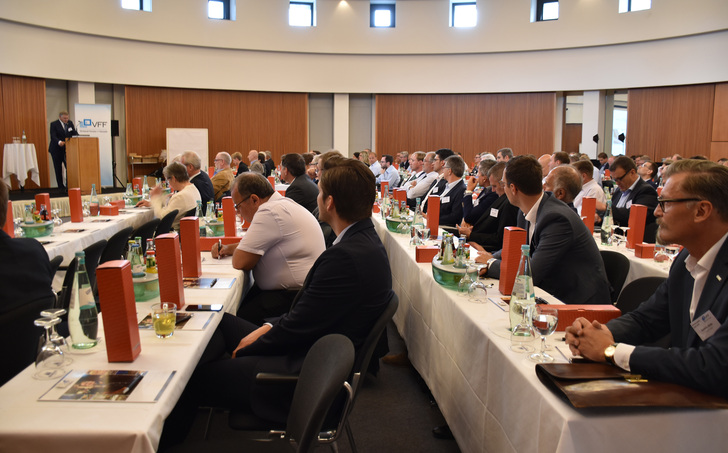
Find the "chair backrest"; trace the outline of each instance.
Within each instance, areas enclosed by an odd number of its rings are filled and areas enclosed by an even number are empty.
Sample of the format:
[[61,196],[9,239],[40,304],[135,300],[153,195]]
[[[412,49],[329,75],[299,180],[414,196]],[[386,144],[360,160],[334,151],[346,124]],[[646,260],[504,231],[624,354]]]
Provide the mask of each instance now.
[[126,248],[128,240],[134,228],[130,226],[119,231],[109,238],[106,246],[101,255],[99,263],[104,263],[113,260],[125,259],[124,252]]
[[616,302],[621,292],[630,268],[630,260],[624,255],[615,251],[601,250],[600,254],[602,258],[609,283],[611,287],[611,301]]
[[146,254],[146,240],[153,237],[157,227],[160,223],[160,219],[153,219],[135,229],[131,234],[129,238],[141,237],[142,254]]
[[67,312],[70,305],[70,298],[71,288],[76,270],[77,266],[77,259],[74,257],[73,259],[66,269],[66,271],[63,282],[62,287],[56,302],[53,308],[64,308]]
[[295,390],[286,426],[286,438],[296,445],[296,451],[300,453],[311,451],[328,411],[334,400],[346,383],[347,378],[352,368],[355,354],[353,345],[347,337],[337,334],[332,334],[320,338],[310,349],[304,361]]
[[107,245],[107,240],[100,240],[84,249],[85,257],[85,265],[91,287],[94,293],[97,294],[96,275],[96,269],[98,266],[102,254]]
[[154,235],[155,237],[159,235],[168,233],[171,231],[173,223],[176,218],[179,211],[177,210],[172,210],[163,217],[160,221],[157,227]]
[[43,329],[34,325],[33,321],[40,317],[40,312],[51,307],[54,299],[48,298],[23,304],[7,312],[0,314],[0,342],[6,345],[3,364],[0,368],[0,387],[29,365],[35,361],[38,345],[39,336],[43,333]]
[[62,262],[64,258],[62,255],[59,255],[50,260],[52,277],[53,277],[62,263]]
[[657,289],[666,279],[662,277],[643,277],[635,280],[626,285],[622,291],[615,305],[624,313],[628,313],[634,310],[643,302],[653,295]]
[[195,207],[186,212],[182,217],[182,218],[186,217],[190,217],[195,216],[196,212],[196,207]]

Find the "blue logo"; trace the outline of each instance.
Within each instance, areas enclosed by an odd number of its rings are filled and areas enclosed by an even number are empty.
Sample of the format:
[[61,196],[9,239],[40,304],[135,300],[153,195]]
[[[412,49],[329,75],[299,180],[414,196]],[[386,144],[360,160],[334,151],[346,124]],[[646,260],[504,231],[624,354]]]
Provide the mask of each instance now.
[[88,119],[84,119],[82,120],[82,124],[84,127],[88,127],[92,125],[92,120]]

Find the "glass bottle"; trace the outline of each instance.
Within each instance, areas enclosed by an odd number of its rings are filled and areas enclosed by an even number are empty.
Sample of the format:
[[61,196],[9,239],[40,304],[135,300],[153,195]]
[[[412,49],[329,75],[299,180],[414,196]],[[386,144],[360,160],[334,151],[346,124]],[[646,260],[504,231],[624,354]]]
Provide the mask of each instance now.
[[21,142],[24,144],[28,143],[27,142],[27,138],[25,130],[23,130],[22,135]]
[[137,278],[144,277],[145,273],[145,265],[141,259],[141,249],[139,245],[135,240],[129,240],[129,250],[127,254],[127,259],[130,263],[133,278]]
[[143,199],[148,200],[149,198],[149,188],[146,177],[145,176],[143,180],[143,184],[142,191]]
[[33,216],[32,206],[30,204],[26,205],[25,204],[24,222],[27,224],[32,224],[35,222]]
[[146,255],[146,274],[157,274],[158,272],[156,258],[155,250],[153,249],[147,248]]
[[443,245],[442,262],[443,265],[454,264],[453,251],[453,236],[448,233],[443,239],[444,247]]
[[535,306],[535,295],[530,258],[530,247],[527,243],[521,246],[522,253],[511,296],[509,314],[512,336],[517,336],[532,337],[531,322],[531,312]]
[[98,216],[100,212],[99,202],[96,190],[95,184],[92,184],[89,207],[91,216]]
[[153,238],[148,238],[146,241],[146,250],[149,251],[149,250],[156,251],[154,240]]
[[606,210],[604,215],[600,232],[601,244],[604,245],[610,245],[611,241],[611,235],[613,223],[612,215],[611,210],[611,200],[607,200],[606,205]]
[[68,321],[69,329],[73,343],[72,347],[76,349],[87,349],[93,347],[97,344],[98,317],[96,305],[85,264],[85,255],[83,251],[75,253],[77,260],[77,270],[74,276],[71,293],[68,317]]

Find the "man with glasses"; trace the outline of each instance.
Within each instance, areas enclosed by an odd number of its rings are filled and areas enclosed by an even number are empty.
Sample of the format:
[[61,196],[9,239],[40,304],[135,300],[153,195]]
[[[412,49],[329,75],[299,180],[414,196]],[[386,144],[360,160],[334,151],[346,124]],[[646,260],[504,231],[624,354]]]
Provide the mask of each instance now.
[[454,227],[462,221],[463,215],[462,201],[466,187],[462,178],[465,168],[465,164],[461,157],[453,155],[446,159],[442,169],[442,181],[444,181],[444,188],[436,194],[440,196],[440,207],[439,224],[441,225]]
[[216,244],[210,249],[214,259],[220,256],[232,256],[232,264],[237,270],[252,271],[255,282],[244,298],[238,311],[238,316],[260,326],[265,318],[281,315],[287,311],[298,290],[302,287],[306,275],[315,261],[325,248],[323,235],[317,220],[306,208],[276,192],[265,177],[255,172],[246,172],[236,178],[232,191],[232,197],[237,212],[243,219],[251,224],[246,233],[238,244],[223,245],[221,251]]
[[[407,192],[407,200],[408,206],[412,209],[416,208],[416,198],[421,198],[421,202],[425,203],[424,197],[430,189],[431,185],[439,176],[438,172],[434,170],[434,163],[436,156],[435,152],[431,152],[425,153],[421,151],[413,153],[414,159],[410,156],[411,168],[422,167],[404,186]],[[421,163],[419,161],[420,152],[422,156]]]
[[452,150],[443,148],[436,150],[433,162],[433,171],[437,172],[438,176],[432,182],[422,201],[423,211],[426,212],[426,206],[428,195],[441,195],[446,185],[446,182],[443,176],[444,164],[445,160],[455,154]]
[[[710,162],[687,159],[671,164],[665,172],[666,181],[655,212],[658,226],[658,238],[664,243],[675,243],[685,246],[672,264],[668,278],[650,298],[633,311],[604,325],[579,318],[566,329],[566,340],[573,352],[596,362],[610,362],[633,374],[640,374],[649,379],[675,383],[728,398],[728,277],[728,168]],[[669,335],[669,348],[645,345],[657,341]]]
[[655,189],[638,175],[636,163],[627,156],[618,156],[610,166],[611,178],[619,188],[613,193],[612,204],[612,214],[615,225],[628,226],[630,210],[632,204],[644,205],[648,208],[643,242],[655,243],[655,235],[657,228],[654,212],[657,202],[657,194]]
[[290,153],[282,156],[281,163],[281,179],[290,186],[286,189],[285,197],[290,198],[308,210],[313,213],[317,206],[316,199],[318,195],[318,187],[305,174],[305,160],[300,154]]
[[223,151],[217,154],[214,160],[215,172],[211,180],[213,186],[215,202],[218,202],[229,193],[232,184],[235,177],[230,167],[231,157],[228,153]]

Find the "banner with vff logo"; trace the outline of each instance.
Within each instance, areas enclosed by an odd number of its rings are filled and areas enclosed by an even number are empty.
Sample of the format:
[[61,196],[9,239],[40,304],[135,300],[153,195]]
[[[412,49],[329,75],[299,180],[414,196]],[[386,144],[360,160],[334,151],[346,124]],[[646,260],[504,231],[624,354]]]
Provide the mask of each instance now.
[[99,141],[100,180],[102,186],[114,186],[113,180],[111,130],[111,105],[105,104],[75,104],[75,111],[78,134],[98,137]]

